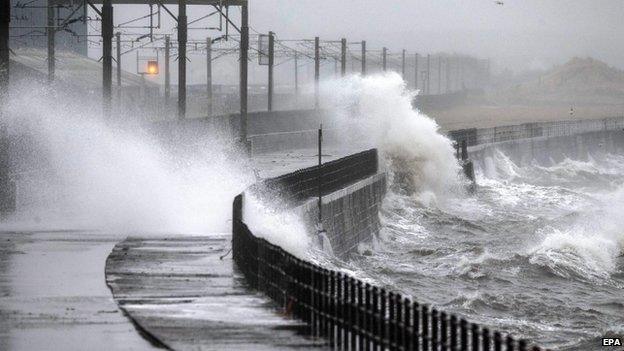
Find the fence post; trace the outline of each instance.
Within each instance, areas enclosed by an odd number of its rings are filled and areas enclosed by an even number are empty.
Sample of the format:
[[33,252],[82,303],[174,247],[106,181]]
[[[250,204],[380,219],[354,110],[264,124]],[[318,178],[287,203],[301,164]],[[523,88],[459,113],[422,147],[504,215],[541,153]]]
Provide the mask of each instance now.
[[344,281],[344,277],[343,273],[338,272],[336,279],[336,306],[335,310],[336,314],[337,332],[336,343],[338,349],[341,350],[343,343],[343,335],[345,322],[344,318],[345,318],[344,308],[345,304],[344,293],[344,287],[343,283]]
[[453,314],[450,318],[450,350],[452,351],[456,351],[457,349],[457,332],[458,324],[457,317]]
[[490,334],[489,329],[485,328],[483,328],[482,331],[482,347],[483,351],[490,351]]
[[380,327],[381,331],[381,345],[383,350],[390,347],[390,339],[389,335],[388,320],[386,317],[387,307],[388,295],[385,289],[381,289],[380,296],[380,315],[381,323]]
[[448,349],[448,321],[446,313],[442,312],[440,314],[440,325],[441,323],[440,332],[440,337],[441,351],[447,351]]
[[508,335],[506,338],[506,351],[514,351],[514,341],[513,337],[512,337]]
[[412,340],[413,350],[415,351],[419,351],[420,349],[420,332],[419,328],[420,314],[419,305],[417,302],[413,302],[412,307],[412,315],[413,319],[412,328]]
[[350,345],[350,350],[356,350],[356,341],[358,330],[359,332],[358,325],[359,321],[358,304],[356,300],[357,290],[356,281],[352,276],[349,280],[350,289],[351,317],[351,321],[350,328],[351,326]]
[[527,344],[525,340],[520,340],[518,343],[518,350],[521,351],[527,351]]
[[358,350],[362,350],[365,340],[365,329],[364,327],[365,323],[364,321],[366,317],[363,310],[364,304],[364,289],[362,281],[357,280],[357,296],[358,304],[357,302],[358,320],[357,324],[358,328],[358,333],[357,337],[358,343]]
[[472,351],[478,351],[479,349],[479,330],[478,325],[477,325],[473,323],[471,326],[472,346]]
[[372,320],[373,346],[373,350],[378,350],[381,346],[381,335],[379,305],[379,290],[376,286],[372,286]]
[[500,333],[501,332],[495,332],[494,335],[494,351],[502,351],[502,337]]
[[328,310],[329,318],[329,329],[330,345],[335,346],[337,341],[335,340],[336,334],[336,329],[335,331],[337,325],[336,320],[337,315],[336,310],[336,272],[332,270],[329,275],[330,283],[330,287],[328,296],[329,304],[329,312]]
[[405,298],[403,302],[404,306],[403,311],[404,311],[403,326],[403,350],[413,350],[412,343],[412,338],[410,337],[411,323],[412,319],[411,318],[411,302],[409,299]]
[[370,350],[371,346],[372,338],[373,334],[372,333],[372,323],[373,319],[372,312],[372,291],[371,286],[368,282],[365,285],[365,324],[364,328],[366,337],[365,338],[365,345],[364,350]]
[[422,322],[422,341],[423,351],[429,351],[430,349],[429,328],[429,311],[427,306],[422,306],[422,316],[421,314]]
[[467,350],[468,348],[468,329],[467,322],[465,319],[461,319],[460,322],[460,350]]
[[439,334],[438,336],[439,328],[439,312],[434,308],[431,312],[431,346],[432,350],[437,351],[439,346]]
[[401,347],[403,343],[403,313],[402,309],[403,305],[402,297],[398,294],[395,294],[396,315],[395,322],[395,331],[396,335],[397,349]]
[[395,329],[396,324],[395,303],[395,294],[392,292],[388,292],[388,323],[389,329],[388,333],[389,339],[389,348],[392,350],[396,349],[396,327]]

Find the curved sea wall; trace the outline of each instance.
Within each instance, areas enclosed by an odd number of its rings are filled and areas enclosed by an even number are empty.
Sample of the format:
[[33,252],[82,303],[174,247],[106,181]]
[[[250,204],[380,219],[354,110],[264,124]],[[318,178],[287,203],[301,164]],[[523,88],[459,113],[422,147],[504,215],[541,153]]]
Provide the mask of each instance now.
[[[314,223],[318,210],[316,196],[322,195],[322,221],[335,252],[346,253],[354,251],[360,241],[372,239],[379,229],[378,211],[385,192],[385,175],[378,172],[377,150],[370,150],[333,161],[320,167],[312,167],[261,182],[235,197],[233,204],[233,221],[232,244],[234,262],[250,287],[257,289],[275,301],[285,315],[301,320],[308,326],[306,333],[312,336],[325,338],[331,347],[351,350],[378,349],[403,350],[427,350],[431,349],[472,350],[528,350],[526,342],[467,321],[417,302],[413,299],[358,279],[344,272],[327,268],[297,256],[255,234],[246,223],[243,203],[250,192],[268,192],[279,198],[287,209],[303,209],[305,222]],[[324,184],[323,179],[333,180],[330,184]],[[310,236],[316,233],[308,226]]]

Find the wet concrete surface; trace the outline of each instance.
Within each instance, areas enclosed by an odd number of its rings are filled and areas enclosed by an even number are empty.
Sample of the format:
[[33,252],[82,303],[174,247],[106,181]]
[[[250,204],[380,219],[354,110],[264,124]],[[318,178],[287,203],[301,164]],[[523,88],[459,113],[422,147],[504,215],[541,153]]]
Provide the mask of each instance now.
[[265,296],[247,288],[243,277],[236,271],[230,254],[221,259],[228,251],[230,246],[229,235],[205,237],[146,238],[130,238],[116,245],[106,264],[107,281],[120,307],[146,331],[165,345],[176,350],[252,350],[325,349],[325,343],[303,335],[304,324],[280,314],[280,309]]
[[104,262],[114,245],[123,238],[99,233],[80,232],[0,232],[0,350],[153,350],[158,349],[141,336],[130,320],[119,309],[106,285],[104,273]]

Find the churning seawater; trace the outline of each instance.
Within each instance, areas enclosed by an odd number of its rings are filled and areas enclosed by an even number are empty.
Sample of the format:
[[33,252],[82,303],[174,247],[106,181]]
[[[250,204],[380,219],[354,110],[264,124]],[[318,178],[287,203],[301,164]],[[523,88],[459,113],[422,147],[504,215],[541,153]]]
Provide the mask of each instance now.
[[368,256],[362,256],[349,264],[354,269],[380,283],[413,296],[417,300],[463,316],[472,321],[523,337],[542,346],[564,350],[585,350],[600,349],[600,336],[624,334],[624,259],[621,254],[624,243],[624,156],[611,154],[593,155],[582,161],[568,159],[545,166],[532,162],[522,165],[515,164],[501,151],[496,150],[477,170],[478,189],[473,196],[451,196],[437,200],[436,206],[425,206],[415,196],[395,184],[385,200],[382,217],[381,244]]

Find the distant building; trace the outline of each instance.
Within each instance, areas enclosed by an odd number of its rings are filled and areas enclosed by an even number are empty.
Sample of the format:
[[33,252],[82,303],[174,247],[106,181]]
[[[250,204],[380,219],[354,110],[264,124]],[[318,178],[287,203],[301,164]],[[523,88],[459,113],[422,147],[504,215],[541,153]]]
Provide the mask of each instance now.
[[[46,32],[47,20],[47,0],[11,0],[10,45],[11,48],[26,48],[30,47],[39,48],[43,48],[47,47],[47,36]],[[87,37],[87,11],[85,1],[81,0],[68,0],[67,4],[55,8],[55,25],[59,26],[65,21],[70,22],[65,28],[56,32],[55,39],[55,45],[57,49],[71,51],[87,57],[88,44]],[[67,19],[71,14],[71,20]]]

